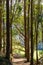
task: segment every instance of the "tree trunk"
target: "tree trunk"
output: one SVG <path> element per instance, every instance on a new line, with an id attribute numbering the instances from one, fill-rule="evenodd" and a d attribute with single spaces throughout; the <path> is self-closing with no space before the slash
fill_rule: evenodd
<path id="1" fill-rule="evenodd" d="M 6 36 L 5 31 L 5 23 L 4 18 L 4 14 L 3 15 L 3 23 L 2 21 L 3 25 L 3 52 L 5 55 L 5 34 Z M 3 7 L 4 8 L 5 1 L 3 1 Z M 3 13 L 4 13 L 4 9 L 3 9 Z"/>
<path id="2" fill-rule="evenodd" d="M 38 0 L 38 11 L 37 9 L 38 12 L 37 17 L 36 28 L 36 59 L 37 63 L 36 64 L 38 65 L 38 48 L 37 50 L 38 42 L 38 28 L 40 20 L 39 22 L 39 16 L 41 12 L 40 11 L 40 4 L 41 0 Z"/>
<path id="3" fill-rule="evenodd" d="M 27 52 L 26 47 L 26 0 L 24 0 L 24 24 L 25 36 L 24 42 L 25 42 L 25 57 L 27 57 L 27 53 L 26 52 Z"/>
<path id="4" fill-rule="evenodd" d="M 33 44 L 34 46 L 33 41 L 33 0 L 31 0 L 31 65 L 33 65 Z"/>
<path id="5" fill-rule="evenodd" d="M 0 51 L 1 53 L 2 43 L 2 0 L 0 0 Z"/>
<path id="6" fill-rule="evenodd" d="M 27 42 L 26 47 L 27 45 L 27 51 L 26 49 L 27 53 L 27 62 L 29 62 L 29 57 L 30 59 L 29 54 L 29 18 L 30 6 L 30 0 L 27 2 L 29 3 L 28 6 L 28 20 L 27 27 L 27 31 L 26 38 Z"/>
<path id="7" fill-rule="evenodd" d="M 12 17 L 11 19 L 11 54 L 12 52 Z M 12 0 L 11 1 L 11 14 L 12 12 Z"/>
<path id="8" fill-rule="evenodd" d="M 38 23 L 36 23 L 36 60 L 38 65 L 38 52 L 37 48 L 38 40 Z"/>
<path id="9" fill-rule="evenodd" d="M 42 23 L 42 44 L 43 42 L 43 21 Z"/>
<path id="10" fill-rule="evenodd" d="M 7 37 L 6 42 L 6 57 L 9 61 L 10 57 L 10 26 L 9 15 L 9 0 L 6 0 L 6 31 L 7 29 L 6 34 L 6 39 Z"/>

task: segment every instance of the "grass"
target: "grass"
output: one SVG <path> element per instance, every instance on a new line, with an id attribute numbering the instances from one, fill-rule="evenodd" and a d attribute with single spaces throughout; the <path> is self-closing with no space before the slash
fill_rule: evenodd
<path id="1" fill-rule="evenodd" d="M 43 53 L 43 51 L 42 50 L 38 50 L 38 59 L 40 59 L 42 57 Z M 36 49 L 34 52 L 34 58 L 36 61 Z"/>

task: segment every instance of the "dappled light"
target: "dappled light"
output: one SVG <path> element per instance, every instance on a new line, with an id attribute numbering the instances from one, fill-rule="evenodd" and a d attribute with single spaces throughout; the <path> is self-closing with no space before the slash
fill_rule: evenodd
<path id="1" fill-rule="evenodd" d="M 0 0 L 0 65 L 43 65 L 43 0 Z"/>

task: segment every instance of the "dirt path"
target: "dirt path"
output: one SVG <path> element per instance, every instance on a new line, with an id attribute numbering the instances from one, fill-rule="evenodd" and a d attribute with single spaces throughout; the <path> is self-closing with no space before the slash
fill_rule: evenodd
<path id="1" fill-rule="evenodd" d="M 26 61 L 26 58 L 14 58 L 13 57 L 12 62 L 19 63 L 17 62 L 22 62 Z"/>
<path id="2" fill-rule="evenodd" d="M 30 63 L 29 62 L 25 63 L 26 59 L 27 58 L 23 58 L 15 59 L 17 58 L 13 59 L 12 58 L 13 65 L 30 65 Z"/>
<path id="3" fill-rule="evenodd" d="M 18 63 L 13 63 L 13 65 L 30 65 L 30 63 L 27 63 L 22 62 Z"/>

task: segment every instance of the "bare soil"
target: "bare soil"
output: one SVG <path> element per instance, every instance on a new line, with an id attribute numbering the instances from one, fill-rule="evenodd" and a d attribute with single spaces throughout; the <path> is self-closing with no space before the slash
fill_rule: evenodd
<path id="1" fill-rule="evenodd" d="M 30 65 L 29 61 L 28 63 L 27 61 L 25 64 L 26 58 L 17 58 L 19 59 L 15 58 L 13 60 L 12 58 L 13 65 Z"/>

